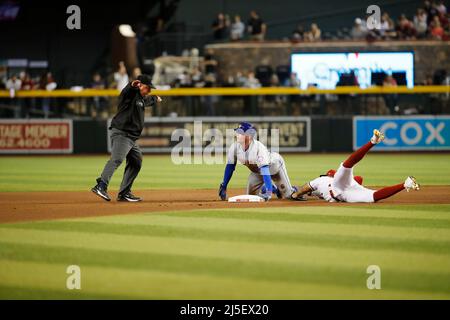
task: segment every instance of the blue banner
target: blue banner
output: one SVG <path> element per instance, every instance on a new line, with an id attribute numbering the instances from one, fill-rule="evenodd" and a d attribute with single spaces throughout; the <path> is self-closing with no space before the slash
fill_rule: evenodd
<path id="1" fill-rule="evenodd" d="M 393 151 L 414 150 L 421 151 L 450 150 L 450 116 L 375 116 L 371 117 L 361 116 L 357 116 L 353 118 L 353 148 L 355 150 L 368 142 L 373 134 L 373 129 L 378 129 L 385 133 L 385 140 L 377 146 L 374 150 L 383 151 Z"/>

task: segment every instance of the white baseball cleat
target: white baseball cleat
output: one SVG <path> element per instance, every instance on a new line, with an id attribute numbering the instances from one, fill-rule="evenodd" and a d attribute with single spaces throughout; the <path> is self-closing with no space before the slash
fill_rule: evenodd
<path id="1" fill-rule="evenodd" d="M 372 138 L 371 139 L 372 144 L 377 144 L 384 140 L 385 137 L 383 133 L 376 129 L 374 129 Z"/>
<path id="2" fill-rule="evenodd" d="M 420 190 L 420 186 L 417 182 L 415 178 L 413 176 L 409 176 L 405 181 L 404 186 L 407 192 L 408 192 L 411 190 L 416 190 L 416 191 Z"/>

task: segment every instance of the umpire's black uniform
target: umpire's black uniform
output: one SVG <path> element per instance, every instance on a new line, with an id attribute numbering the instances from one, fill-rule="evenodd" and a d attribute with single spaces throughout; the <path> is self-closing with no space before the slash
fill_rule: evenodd
<path id="1" fill-rule="evenodd" d="M 142 153 L 135 141 L 140 137 L 144 124 L 144 111 L 146 106 L 151 106 L 155 104 L 158 99 L 154 96 L 142 96 L 140 89 L 129 83 L 122 91 L 119 97 L 118 112 L 114 117 L 109 128 L 110 132 L 111 146 L 111 158 L 106 164 L 100 178 L 97 179 L 97 185 L 91 190 L 104 199 L 110 201 L 107 191 L 107 187 L 111 178 L 115 171 L 126 158 L 126 166 L 118 197 L 118 201 L 140 201 L 141 199 L 131 194 L 131 187 L 141 168 L 142 160 Z M 154 88 L 151 82 L 151 77 L 142 74 L 138 79 L 140 83 L 146 85 L 150 88 Z"/>

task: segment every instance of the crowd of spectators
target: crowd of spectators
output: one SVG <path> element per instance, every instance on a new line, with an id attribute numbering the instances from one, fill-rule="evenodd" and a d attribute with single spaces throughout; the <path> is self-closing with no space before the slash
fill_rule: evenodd
<path id="1" fill-rule="evenodd" d="M 450 40 L 450 20 L 444 0 L 425 0 L 420 8 L 417 8 L 416 13 L 410 17 L 404 14 L 399 15 L 397 19 L 391 18 L 388 12 L 383 12 L 381 16 L 381 21 L 376 21 L 376 28 L 367 25 L 367 20 L 368 16 L 365 18 L 356 17 L 351 28 L 345 27 L 334 32 L 323 32 L 317 23 L 311 23 L 307 29 L 302 24 L 298 24 L 289 37 L 289 40 L 293 42 L 307 42 L 334 39 L 375 40 L 410 40 L 419 39 Z M 261 41 L 266 38 L 267 30 L 267 25 L 256 11 L 251 11 L 246 24 L 241 20 L 240 15 L 235 15 L 232 20 L 229 15 L 223 13 L 219 13 L 211 25 L 213 37 L 215 41 L 236 41 L 248 39 L 249 40 Z"/>
<path id="2" fill-rule="evenodd" d="M 443 0 L 435 1 L 431 1 L 425 0 L 421 8 L 417 8 L 416 13 L 411 18 L 402 13 L 395 22 L 386 11 L 383 13 L 377 28 L 368 28 L 365 21 L 360 18 L 356 18 L 350 33 L 351 38 L 355 39 L 382 40 L 396 39 L 403 40 L 428 39 L 441 40 L 450 40 L 450 25 L 449 18 L 446 7 Z"/>
<path id="3" fill-rule="evenodd" d="M 211 26 L 214 40 L 219 41 L 230 40 L 234 41 L 243 40 L 247 34 L 250 40 L 263 41 L 265 38 L 267 27 L 256 11 L 252 10 L 246 24 L 241 20 L 241 15 L 235 15 L 232 22 L 230 16 L 223 13 L 219 13 Z"/>
<path id="4" fill-rule="evenodd" d="M 13 74 L 9 77 L 0 81 L 0 89 L 5 89 L 9 91 L 11 100 L 10 103 L 14 108 L 15 117 L 28 117 L 30 111 L 38 108 L 45 118 L 49 117 L 51 110 L 51 99 L 47 98 L 35 99 L 36 98 L 26 99 L 16 99 L 16 91 L 22 90 L 24 91 L 41 90 L 51 91 L 57 89 L 57 84 L 51 72 L 44 72 L 39 76 L 32 77 L 32 75 L 26 71 L 22 71 L 17 74 Z"/>

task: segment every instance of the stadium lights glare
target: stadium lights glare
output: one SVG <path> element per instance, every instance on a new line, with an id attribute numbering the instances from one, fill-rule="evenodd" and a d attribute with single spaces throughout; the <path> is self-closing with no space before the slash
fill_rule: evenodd
<path id="1" fill-rule="evenodd" d="M 135 37 L 136 35 L 137 34 L 133 31 L 131 26 L 127 24 L 121 24 L 123 25 L 119 25 L 119 31 L 122 36 L 127 37 Z"/>

